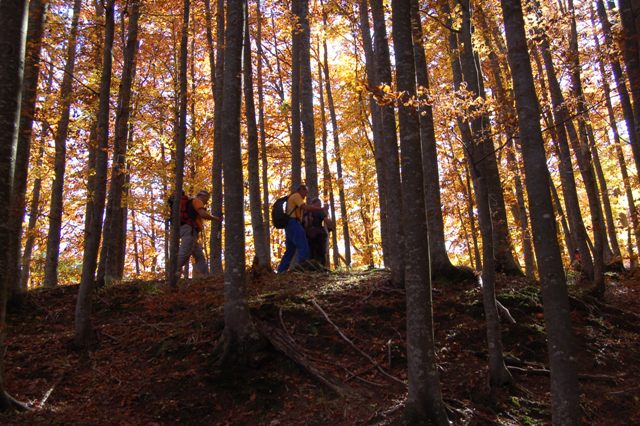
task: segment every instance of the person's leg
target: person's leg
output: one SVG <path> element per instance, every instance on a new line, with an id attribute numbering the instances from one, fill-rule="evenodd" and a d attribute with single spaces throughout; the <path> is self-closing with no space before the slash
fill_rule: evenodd
<path id="1" fill-rule="evenodd" d="M 306 234 L 304 229 L 300 223 L 294 220 L 293 223 L 291 237 L 296 248 L 298 253 L 297 258 L 298 263 L 302 264 L 305 261 L 310 258 L 310 251 L 308 242 Z"/>
<path id="2" fill-rule="evenodd" d="M 200 276 L 208 276 L 209 272 L 207 262 L 203 250 L 202 246 L 196 239 L 196 241 L 193 247 L 193 255 L 195 259 L 194 271 Z"/>
<path id="3" fill-rule="evenodd" d="M 277 269 L 277 273 L 281 273 L 286 271 L 288 269 L 292 259 L 293 259 L 296 249 L 295 243 L 291 237 L 292 231 L 293 233 L 291 224 L 295 222 L 290 220 L 285 229 L 285 252 Z"/>
<path id="4" fill-rule="evenodd" d="M 182 269 L 189 259 L 192 253 L 195 241 L 193 229 L 190 225 L 184 225 L 180 226 L 180 241 L 178 257 L 177 270 L 179 273 Z"/>

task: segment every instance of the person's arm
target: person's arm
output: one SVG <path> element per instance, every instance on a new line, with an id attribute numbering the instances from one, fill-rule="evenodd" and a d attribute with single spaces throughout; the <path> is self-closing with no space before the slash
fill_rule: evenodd
<path id="1" fill-rule="evenodd" d="M 197 213 L 203 218 L 209 220 L 216 220 L 222 222 L 223 218 L 222 215 L 219 217 L 213 215 L 203 208 L 198 208 Z"/>
<path id="2" fill-rule="evenodd" d="M 334 226 L 333 220 L 327 216 L 325 216 L 323 220 L 328 229 L 332 231 L 334 229 L 333 225 Z"/>

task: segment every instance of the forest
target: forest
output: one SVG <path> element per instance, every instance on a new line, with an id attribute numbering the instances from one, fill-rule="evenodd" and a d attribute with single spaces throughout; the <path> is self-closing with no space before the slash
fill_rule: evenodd
<path id="1" fill-rule="evenodd" d="M 0 247 L 0 367 L 0 424 L 314 424 L 615 425 L 640 423 L 640 214 L 640 2 L 627 0 L 0 0 Z"/>

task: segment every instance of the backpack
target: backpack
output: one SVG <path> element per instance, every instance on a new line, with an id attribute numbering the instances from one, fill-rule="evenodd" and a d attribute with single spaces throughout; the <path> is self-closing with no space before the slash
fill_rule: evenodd
<path id="1" fill-rule="evenodd" d="M 193 208 L 193 198 L 188 197 L 184 192 L 180 199 L 180 225 L 188 224 L 193 227 L 196 227 L 196 219 L 198 215 L 197 211 Z M 169 204 L 171 211 L 173 208 L 174 196 L 169 199 Z"/>
<path id="2" fill-rule="evenodd" d="M 290 215 L 286 213 L 286 206 L 288 199 L 290 195 L 287 195 L 276 200 L 272 207 L 271 212 L 271 218 L 273 226 L 277 229 L 284 229 L 286 226 L 290 217 Z"/>

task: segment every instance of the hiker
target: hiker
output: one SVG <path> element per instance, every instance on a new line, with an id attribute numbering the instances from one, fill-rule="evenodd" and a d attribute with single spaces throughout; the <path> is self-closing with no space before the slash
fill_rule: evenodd
<path id="1" fill-rule="evenodd" d="M 205 276 L 209 274 L 208 266 L 204 254 L 202 246 L 198 239 L 203 227 L 204 219 L 222 221 L 222 217 L 214 216 L 205 209 L 205 206 L 209 200 L 210 196 L 209 192 L 205 190 L 200 190 L 193 199 L 181 200 L 181 212 L 180 241 L 177 268 L 177 274 L 180 275 L 183 268 L 192 255 L 195 259 L 194 272 L 201 276 Z M 187 197 L 183 193 L 183 199 Z"/>
<path id="2" fill-rule="evenodd" d="M 310 250 L 310 259 L 316 262 L 323 267 L 328 267 L 327 256 L 328 236 L 333 227 L 333 222 L 328 216 L 326 210 L 322 208 L 322 201 L 318 198 L 314 198 L 309 205 L 320 210 L 306 212 L 304 218 L 304 226 L 307 237 Z"/>
<path id="3" fill-rule="evenodd" d="M 305 231 L 301 222 L 305 212 L 321 211 L 323 209 L 305 204 L 304 200 L 308 193 L 307 185 L 301 185 L 288 197 L 286 205 L 286 212 L 288 219 L 285 229 L 285 252 L 278 267 L 277 272 L 282 273 L 287 271 L 297 249 L 297 260 L 299 265 L 304 268 L 310 256 L 310 250 Z"/>

